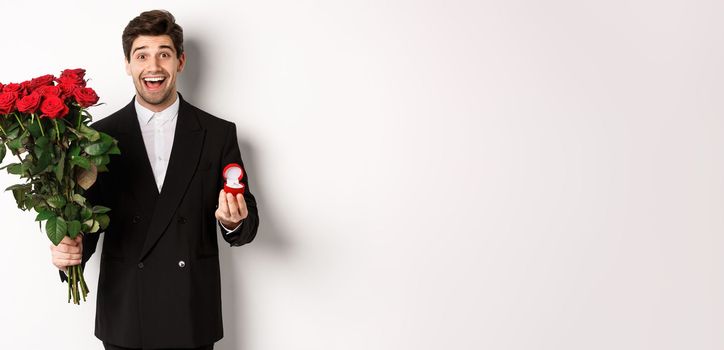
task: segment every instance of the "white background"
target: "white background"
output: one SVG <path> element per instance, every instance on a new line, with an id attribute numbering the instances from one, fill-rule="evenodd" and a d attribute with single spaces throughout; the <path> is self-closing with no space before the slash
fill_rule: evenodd
<path id="1" fill-rule="evenodd" d="M 163 7 L 173 12 L 185 30 L 188 64 L 179 89 L 191 103 L 237 124 L 241 150 L 260 209 L 261 225 L 256 241 L 240 248 L 222 247 L 222 264 L 225 335 L 216 349 L 272 350 L 605 349 L 724 349 L 724 176 L 723 67 L 724 2 L 718 1 L 532 1 L 214 1 L 102 1 L 5 2 L 1 5 L 0 80 L 5 83 L 82 66 L 105 104 L 92 110 L 98 120 L 127 104 L 135 91 L 123 68 L 121 33 L 128 21 L 143 10 Z M 0 342 L 1 349 L 102 349 L 93 332 L 98 264 L 97 256 L 87 265 L 91 301 L 79 307 L 65 303 L 65 288 L 50 263 L 49 242 L 28 213 L 18 212 L 10 192 L 0 193 L 2 224 Z M 2 171 L 0 189 L 18 181 Z"/>

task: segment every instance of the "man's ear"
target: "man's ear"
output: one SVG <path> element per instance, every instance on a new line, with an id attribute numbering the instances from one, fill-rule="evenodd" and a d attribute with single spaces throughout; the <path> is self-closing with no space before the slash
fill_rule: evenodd
<path id="1" fill-rule="evenodd" d="M 181 72 L 183 71 L 185 67 L 186 59 L 185 52 L 184 52 L 180 55 L 179 60 L 179 65 L 177 71 L 177 72 Z"/>
<path id="2" fill-rule="evenodd" d="M 128 59 L 124 58 L 125 68 L 126 72 L 128 76 L 131 76 L 131 70 L 130 63 Z"/>

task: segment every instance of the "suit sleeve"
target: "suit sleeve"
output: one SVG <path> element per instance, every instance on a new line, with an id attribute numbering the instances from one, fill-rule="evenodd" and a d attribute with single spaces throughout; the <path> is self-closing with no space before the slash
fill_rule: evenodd
<path id="1" fill-rule="evenodd" d="M 222 158 L 222 166 L 231 163 L 239 163 L 244 170 L 244 174 L 242 181 L 245 187 L 244 197 L 248 211 L 248 216 L 244 219 L 239 227 L 227 234 L 219 222 L 218 225 L 221 230 L 223 239 L 232 246 L 241 246 L 251 242 L 255 238 L 259 224 L 259 219 L 257 206 L 255 198 L 252 193 L 249 184 L 248 174 L 242 160 L 237 140 L 235 124 L 231 123 L 226 136 Z"/>

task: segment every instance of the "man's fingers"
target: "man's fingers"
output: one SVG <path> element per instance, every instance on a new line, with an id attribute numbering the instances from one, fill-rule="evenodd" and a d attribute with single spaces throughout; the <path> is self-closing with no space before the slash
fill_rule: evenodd
<path id="1" fill-rule="evenodd" d="M 62 259 L 58 258 L 60 259 L 53 259 L 53 264 L 57 267 L 61 269 L 62 269 L 69 266 L 73 266 L 81 264 L 81 260 L 79 259 Z"/>
<path id="2" fill-rule="evenodd" d="M 229 212 L 229 208 L 228 208 L 226 196 L 225 192 L 222 190 L 220 191 L 219 200 L 219 208 L 218 208 L 222 216 L 228 216 Z"/>
<path id="3" fill-rule="evenodd" d="M 238 205 L 236 201 L 236 200 L 232 194 L 228 193 L 226 197 L 228 204 L 228 210 L 229 214 L 233 217 L 233 216 L 238 215 Z"/>
<path id="4" fill-rule="evenodd" d="M 238 205 L 240 218 L 243 219 L 248 215 L 248 211 L 247 209 L 245 200 L 243 195 L 241 194 L 237 194 L 236 198 Z"/>
<path id="5" fill-rule="evenodd" d="M 72 245 L 70 246 L 75 246 L 79 244 L 80 243 L 76 240 L 71 239 L 69 236 L 65 236 L 61 241 L 59 245 L 61 244 Z"/>
<path id="6" fill-rule="evenodd" d="M 81 246 L 74 246 L 66 244 L 61 243 L 56 247 L 51 246 L 51 250 L 63 253 L 79 253 L 83 250 Z"/>
<path id="7" fill-rule="evenodd" d="M 82 254 L 75 254 L 63 253 L 59 253 L 55 255 L 54 254 L 54 259 L 74 260 L 78 260 L 82 259 Z"/>

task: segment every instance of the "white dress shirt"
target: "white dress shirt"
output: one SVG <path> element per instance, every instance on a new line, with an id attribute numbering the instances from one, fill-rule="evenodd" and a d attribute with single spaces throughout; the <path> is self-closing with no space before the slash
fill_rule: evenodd
<path id="1" fill-rule="evenodd" d="M 180 98 L 177 97 L 174 103 L 162 111 L 158 112 L 154 112 L 144 107 L 135 99 L 135 107 L 141 131 L 148 157 L 154 176 L 158 191 L 161 192 L 169 163 L 176 127 L 180 102 Z M 240 225 L 233 229 L 228 229 L 221 223 L 222 228 L 226 230 L 226 234 L 235 231 Z"/>

